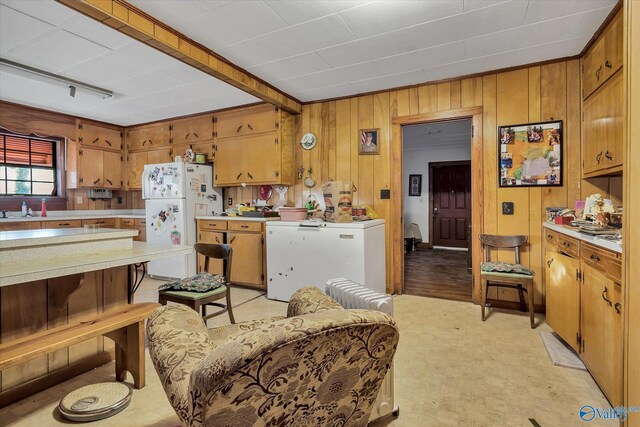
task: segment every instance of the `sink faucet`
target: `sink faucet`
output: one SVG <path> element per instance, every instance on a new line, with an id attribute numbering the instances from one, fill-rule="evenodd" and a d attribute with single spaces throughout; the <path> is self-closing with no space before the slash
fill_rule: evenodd
<path id="1" fill-rule="evenodd" d="M 7 218 L 7 212 L 6 210 L 2 210 L 2 218 Z"/>

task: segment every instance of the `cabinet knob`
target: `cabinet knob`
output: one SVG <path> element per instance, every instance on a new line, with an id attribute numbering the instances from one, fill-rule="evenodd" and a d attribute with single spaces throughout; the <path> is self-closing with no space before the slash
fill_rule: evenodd
<path id="1" fill-rule="evenodd" d="M 600 65 L 600 67 L 596 70 L 595 75 L 596 75 L 596 79 L 599 80 L 600 78 L 600 74 L 602 70 L 602 65 Z"/>
<path id="2" fill-rule="evenodd" d="M 547 262 L 547 266 L 550 267 L 551 267 L 551 265 L 554 261 L 553 257 L 552 259 L 548 260 Z"/>
<path id="3" fill-rule="evenodd" d="M 229 244 L 231 244 L 235 241 L 236 237 L 237 236 L 234 236 L 230 239 Z"/>
<path id="4" fill-rule="evenodd" d="M 112 145 L 110 141 L 105 139 L 105 141 L 109 146 L 113 146 Z"/>
<path id="5" fill-rule="evenodd" d="M 605 286 L 603 291 L 602 294 L 602 299 L 607 302 L 609 306 L 612 306 L 612 302 L 607 298 L 606 299 L 605 295 L 608 291 L 607 287 Z"/>
<path id="6" fill-rule="evenodd" d="M 249 129 L 249 130 L 253 131 L 253 127 L 249 124 L 247 124 L 247 126 Z"/>
<path id="7" fill-rule="evenodd" d="M 612 154 L 607 150 L 605 153 L 605 157 L 610 160 L 614 159 L 612 158 Z"/>
<path id="8" fill-rule="evenodd" d="M 612 68 L 612 63 L 608 60 L 605 61 L 605 66 L 608 68 Z"/>
<path id="9" fill-rule="evenodd" d="M 244 174 L 242 173 L 241 173 L 237 175 L 236 180 L 240 179 L 240 177 Z"/>
<path id="10" fill-rule="evenodd" d="M 597 154 L 595 158 L 597 163 L 599 164 L 601 160 L 603 154 L 602 150 L 601 152 Z"/>
<path id="11" fill-rule="evenodd" d="M 101 179 L 99 178 L 93 182 L 93 184 L 97 184 Z"/>
<path id="12" fill-rule="evenodd" d="M 243 126 L 244 125 L 240 125 L 237 129 L 236 132 L 239 133 L 241 129 Z"/>
<path id="13" fill-rule="evenodd" d="M 248 171 L 247 174 L 251 180 L 252 178 L 253 180 L 253 177 Z"/>
<path id="14" fill-rule="evenodd" d="M 597 261 L 600 261 L 600 257 L 596 254 L 592 254 L 590 257 L 590 259 Z"/>

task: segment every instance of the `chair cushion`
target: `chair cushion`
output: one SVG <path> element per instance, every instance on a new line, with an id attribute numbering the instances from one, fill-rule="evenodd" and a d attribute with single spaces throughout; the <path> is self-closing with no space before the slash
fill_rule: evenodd
<path id="1" fill-rule="evenodd" d="M 482 273 L 508 273 L 512 274 L 534 276 L 535 272 L 519 264 L 509 263 L 504 262 L 500 261 L 494 261 L 492 262 L 485 262 L 481 263 L 481 267 Z"/>
<path id="2" fill-rule="evenodd" d="M 180 291 L 201 292 L 199 293 L 209 292 L 226 284 L 225 277 L 220 275 L 214 275 L 207 273 L 199 273 L 194 276 L 173 282 L 163 284 L 158 287 L 158 291 L 166 291 L 170 290 L 175 291 Z"/>
<path id="3" fill-rule="evenodd" d="M 165 291 L 160 291 L 160 293 L 173 296 L 178 297 L 185 299 L 196 300 L 209 297 L 214 295 L 226 293 L 227 287 L 223 285 L 219 287 L 207 292 L 183 291 L 175 291 L 171 290 Z"/>

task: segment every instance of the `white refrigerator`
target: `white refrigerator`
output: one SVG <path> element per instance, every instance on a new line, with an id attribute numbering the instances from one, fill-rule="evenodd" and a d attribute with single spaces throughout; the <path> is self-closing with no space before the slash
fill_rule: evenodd
<path id="1" fill-rule="evenodd" d="M 195 217 L 210 215 L 222 212 L 222 190 L 213 187 L 213 166 L 207 165 L 176 162 L 145 165 L 142 178 L 142 195 L 145 200 L 147 243 L 161 245 L 182 245 L 193 246 L 196 241 L 196 228 Z M 184 255 L 148 262 L 148 274 L 153 277 L 181 279 L 195 275 L 197 271 L 195 254 Z"/>
<path id="2" fill-rule="evenodd" d="M 270 221 L 266 223 L 267 275 L 267 294 L 268 298 L 287 302 L 296 290 L 307 285 L 315 285 L 324 292 L 327 280 L 340 277 L 352 280 L 378 292 L 386 293 L 385 243 L 385 220 L 372 220 L 363 222 L 343 223 L 333 223 L 313 221 Z"/>

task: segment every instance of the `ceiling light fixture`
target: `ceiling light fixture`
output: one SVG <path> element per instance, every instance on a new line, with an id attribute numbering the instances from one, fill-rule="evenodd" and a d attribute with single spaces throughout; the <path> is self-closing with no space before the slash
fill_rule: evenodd
<path id="1" fill-rule="evenodd" d="M 104 99 L 114 98 L 114 93 L 109 90 L 68 78 L 52 73 L 34 68 L 23 64 L 17 63 L 0 57 L 0 65 L 9 69 L 19 71 L 21 75 L 26 73 L 27 77 L 56 82 L 68 87 L 70 91 L 69 94 L 71 97 L 75 97 L 76 89 L 80 88 L 86 91 L 100 95 Z"/>

